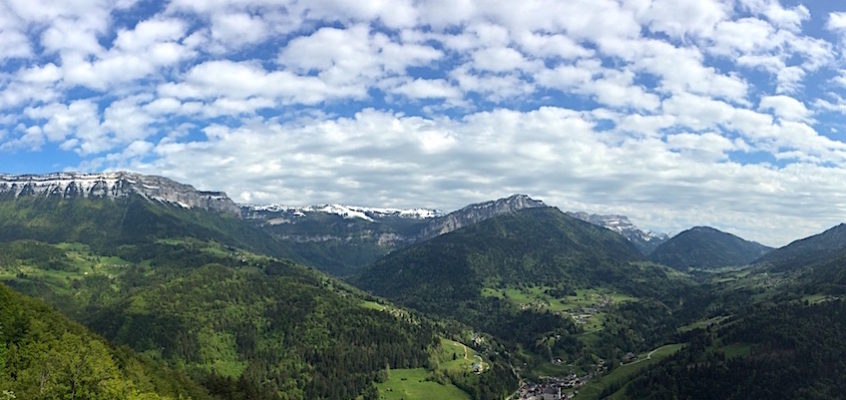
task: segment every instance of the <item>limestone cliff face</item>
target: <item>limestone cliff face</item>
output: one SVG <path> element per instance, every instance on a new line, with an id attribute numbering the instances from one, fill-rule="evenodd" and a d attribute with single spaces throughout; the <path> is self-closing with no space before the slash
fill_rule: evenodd
<path id="1" fill-rule="evenodd" d="M 523 209 L 530 208 L 547 207 L 542 201 L 535 200 L 524 194 L 516 194 L 509 197 L 482 203 L 473 204 L 441 217 L 432 219 L 422 230 L 417 237 L 417 241 L 422 241 L 475 224 L 495 216 L 512 213 Z"/>
<path id="2" fill-rule="evenodd" d="M 186 208 L 196 208 L 239 216 L 241 210 L 224 192 L 200 191 L 189 185 L 179 183 L 164 177 L 125 172 L 89 173 L 56 173 L 40 175 L 0 175 L 0 196 L 10 196 L 16 198 L 24 196 L 33 196 L 67 198 L 123 198 L 135 194 L 152 201 L 164 202 Z"/>

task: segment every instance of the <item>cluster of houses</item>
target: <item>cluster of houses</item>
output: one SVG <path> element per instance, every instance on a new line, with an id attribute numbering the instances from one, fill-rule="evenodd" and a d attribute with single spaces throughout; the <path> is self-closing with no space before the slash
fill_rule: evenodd
<path id="1" fill-rule="evenodd" d="M 595 376 L 595 373 L 590 373 L 580 376 L 572 373 L 564 377 L 542 377 L 544 383 L 529 383 L 520 388 L 519 399 L 524 400 L 560 400 L 573 399 L 578 392 L 578 389 L 584 385 Z"/>
<path id="2" fill-rule="evenodd" d="M 603 295 L 599 302 L 590 307 L 582 306 L 570 313 L 560 313 L 563 317 L 568 315 L 578 324 L 587 324 L 595 315 L 609 307 L 612 303 L 611 299 L 607 295 Z"/>

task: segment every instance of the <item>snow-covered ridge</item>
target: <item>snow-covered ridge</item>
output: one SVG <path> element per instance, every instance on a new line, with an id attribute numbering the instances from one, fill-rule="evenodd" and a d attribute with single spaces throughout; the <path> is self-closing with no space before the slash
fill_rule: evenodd
<path id="1" fill-rule="evenodd" d="M 298 216 L 304 216 L 309 213 L 324 213 L 338 215 L 346 219 L 360 219 L 368 221 L 390 217 L 396 217 L 414 219 L 425 219 L 437 217 L 442 215 L 438 210 L 421 208 L 402 209 L 396 208 L 380 208 L 340 205 L 339 204 L 326 204 L 301 207 L 297 207 L 280 205 L 257 205 L 245 206 L 248 210 L 247 217 L 260 213 L 287 214 Z"/>
<path id="2" fill-rule="evenodd" d="M 123 198 L 135 194 L 150 200 L 172 204 L 185 208 L 199 208 L 238 215 L 240 211 L 237 205 L 223 192 L 209 191 L 199 191 L 188 185 L 179 183 L 163 177 L 126 172 L 106 172 L 104 173 L 55 173 L 40 175 L 0 175 L 0 195 L 10 196 L 17 198 L 24 196 L 68 198 Z"/>

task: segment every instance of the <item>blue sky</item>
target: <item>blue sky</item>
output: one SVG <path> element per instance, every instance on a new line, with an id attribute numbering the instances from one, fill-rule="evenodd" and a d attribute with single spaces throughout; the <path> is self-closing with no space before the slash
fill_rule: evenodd
<path id="1" fill-rule="evenodd" d="M 0 173 L 121 170 L 163 175 L 206 189 L 225 190 L 238 202 L 298 205 L 333 202 L 371 206 L 453 208 L 521 191 L 566 210 L 626 214 L 643 227 L 673 233 L 694 225 L 710 225 L 776 246 L 846 220 L 846 72 L 843 60 L 846 32 L 846 8 L 837 2 L 672 0 L 496 1 L 453 0 L 313 1 L 84 1 L 0 0 Z"/>

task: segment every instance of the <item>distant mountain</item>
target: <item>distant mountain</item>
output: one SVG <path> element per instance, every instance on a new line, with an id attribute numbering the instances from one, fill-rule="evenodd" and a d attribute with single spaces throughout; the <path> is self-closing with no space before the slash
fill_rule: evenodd
<path id="1" fill-rule="evenodd" d="M 506 198 L 470 205 L 445 215 L 436 210 L 419 208 L 412 209 L 369 208 L 338 205 L 328 205 L 301 207 L 269 206 L 243 206 L 240 212 L 248 221 L 270 233 L 278 240 L 289 245 L 300 261 L 336 275 L 347 276 L 391 251 L 441 235 L 485 220 L 495 216 L 511 213 L 528 208 L 546 207 L 542 202 L 520 193 Z"/>
<path id="2" fill-rule="evenodd" d="M 403 209 L 391 208 L 374 208 L 333 204 L 326 204 L 313 206 L 297 207 L 278 205 L 248 205 L 240 207 L 244 218 L 266 220 L 270 224 L 291 223 L 294 219 L 305 217 L 309 214 L 320 213 L 340 216 L 346 219 L 359 219 L 367 221 L 372 221 L 390 218 L 427 219 L 442 215 L 438 210 L 422 208 Z"/>
<path id="3" fill-rule="evenodd" d="M 840 224 L 819 234 L 795 241 L 781 248 L 774 250 L 757 260 L 760 269 L 767 272 L 784 273 L 787 280 L 799 288 L 802 292 L 809 293 L 825 294 L 842 297 L 846 290 L 846 233 L 846 224 Z"/>
<path id="4" fill-rule="evenodd" d="M 568 212 L 567 214 L 571 216 L 590 223 L 607 228 L 624 236 L 636 246 L 644 255 L 648 255 L 657 247 L 669 239 L 667 234 L 648 231 L 643 231 L 633 224 L 626 216 L 620 215 L 610 215 L 590 214 L 583 212 Z"/>
<path id="5" fill-rule="evenodd" d="M 620 350 L 630 351 L 644 340 L 645 331 L 658 328 L 653 323 L 655 316 L 663 315 L 678 303 L 678 293 L 684 293 L 688 286 L 682 275 L 665 267 L 643 262 L 643 257 L 633 244 L 617 233 L 571 217 L 552 207 L 534 207 L 500 215 L 392 252 L 366 268 L 352 281 L 361 287 L 406 306 L 441 317 L 457 320 L 494 335 L 509 345 L 537 356 L 530 364 L 551 356 L 577 359 L 593 352 L 600 352 L 611 358 Z M 570 302 L 577 293 L 619 293 L 640 299 L 627 312 L 651 316 L 644 319 L 614 319 L 614 328 L 589 335 L 597 341 L 582 340 L 584 332 L 572 316 L 557 304 Z M 629 331 L 624 341 L 616 332 Z M 597 343 L 603 343 L 602 350 L 592 346 Z M 662 302 L 665 295 L 670 298 L 667 305 Z"/>
<path id="6" fill-rule="evenodd" d="M 709 227 L 699 226 L 682 232 L 666 241 L 655 249 L 649 256 L 650 260 L 678 269 L 695 268 L 714 268 L 749 264 L 768 252 L 772 249 L 759 243 L 745 240 L 737 236 Z"/>
<path id="7" fill-rule="evenodd" d="M 642 259 L 636 248 L 622 236 L 566 215 L 553 207 L 533 207 L 500 215 L 398 251 L 393 252 L 366 269 L 357 280 L 364 288 L 402 303 L 423 310 L 448 310 L 454 305 L 454 301 L 479 298 L 482 287 L 498 285 L 537 284 L 555 284 L 563 282 L 587 284 L 612 278 L 613 274 L 602 273 L 608 268 Z"/>
<path id="8" fill-rule="evenodd" d="M 469 205 L 458 210 L 441 217 L 430 220 L 417 235 L 415 241 L 419 242 L 468 226 L 481 222 L 496 216 L 510 214 L 524 209 L 548 207 L 541 201 L 533 199 L 524 194 L 516 194 L 509 197 L 491 201 Z"/>
<path id="9" fill-rule="evenodd" d="M 74 173 L 56 173 L 41 175 L 0 175 L 0 197 L 35 197 L 61 199 L 76 198 L 125 198 L 135 195 L 151 201 L 168 203 L 185 208 L 195 208 L 239 215 L 240 211 L 237 205 L 222 192 L 210 191 L 198 191 L 191 186 L 179 183 L 167 178 L 127 172 L 111 172 L 94 174 Z"/>
<path id="10" fill-rule="evenodd" d="M 501 215 L 392 253 L 381 259 L 363 271 L 356 281 L 364 288 L 420 310 L 448 312 L 458 301 L 479 299 L 483 287 L 526 284 L 558 286 L 562 281 L 571 286 L 591 284 L 601 281 L 613 280 L 619 265 L 643 258 L 636 248 L 622 236 L 566 215 L 554 207 L 535 207 Z"/>
<path id="11" fill-rule="evenodd" d="M 262 230 L 255 227 L 240 218 L 240 211 L 224 193 L 195 191 L 192 187 L 165 178 L 120 172 L 101 174 L 69 174 L 31 175 L 0 178 L 0 242 L 27 239 L 51 243 L 72 242 L 85 243 L 100 252 L 113 253 L 119 250 L 127 256 L 129 252 L 144 253 L 161 240 L 188 238 L 216 241 L 220 243 L 281 257 L 292 257 L 288 245 L 279 242 Z"/>

